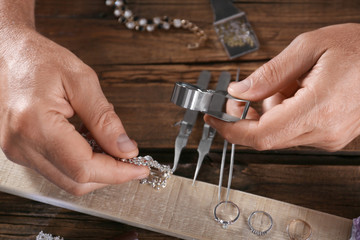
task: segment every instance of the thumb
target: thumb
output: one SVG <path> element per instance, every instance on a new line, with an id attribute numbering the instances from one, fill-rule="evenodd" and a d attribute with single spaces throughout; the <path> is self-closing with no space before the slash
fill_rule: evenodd
<path id="1" fill-rule="evenodd" d="M 234 82 L 230 84 L 228 90 L 229 94 L 235 97 L 246 99 L 252 101 L 256 101 L 264 99 L 272 95 L 296 81 L 304 74 L 309 71 L 312 67 L 326 50 L 321 44 L 314 43 L 317 39 L 313 32 L 309 32 L 300 35 L 286 48 L 281 53 L 259 68 L 248 77 L 240 82 Z"/>
<path id="2" fill-rule="evenodd" d="M 94 138 L 105 151 L 111 155 L 122 158 L 131 158 L 138 155 L 138 150 L 136 142 L 132 140 L 128 137 L 120 119 L 115 112 L 112 104 L 108 102 L 101 89 L 97 75 L 90 69 L 88 73 L 78 77 L 70 90 L 68 91 L 76 93 L 70 101 L 72 106 Z"/>

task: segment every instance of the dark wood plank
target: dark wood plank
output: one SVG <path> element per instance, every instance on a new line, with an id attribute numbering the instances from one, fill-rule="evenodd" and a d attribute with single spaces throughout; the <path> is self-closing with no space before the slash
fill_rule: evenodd
<path id="1" fill-rule="evenodd" d="M 218 77 L 222 71 L 230 71 L 234 80 L 238 66 L 241 70 L 240 79 L 243 79 L 264 62 L 250 62 L 248 63 L 238 63 L 202 65 L 148 65 L 134 66 L 130 65 L 120 66 L 94 66 L 97 72 L 104 92 L 109 101 L 115 106 L 115 110 L 119 115 L 130 136 L 136 140 L 141 148 L 173 148 L 175 139 L 179 130 L 174 124 L 182 120 L 185 110 L 171 103 L 170 99 L 174 84 L 178 81 L 187 82 L 195 84 L 199 74 L 203 70 L 208 70 L 212 72 L 212 79 L 209 86 L 210 89 L 215 89 Z M 201 138 L 204 121 L 200 115 L 189 139 L 188 148 L 196 148 Z M 357 138 L 342 151 L 347 152 L 352 152 L 358 155 L 360 148 L 360 138 Z M 213 149 L 222 149 L 223 139 L 218 135 L 213 142 Z M 326 152 L 310 148 L 292 148 L 291 151 L 303 151 L 323 153 L 326 154 Z M 261 103 L 251 103 L 255 108 L 261 111 Z"/>
<path id="2" fill-rule="evenodd" d="M 138 15 L 149 17 L 167 15 L 172 17 L 189 19 L 205 30 L 209 36 L 209 40 L 204 48 L 193 51 L 186 50 L 185 43 L 195 39 L 193 35 L 184 30 L 157 31 L 153 33 L 141 33 L 128 30 L 114 19 L 111 8 L 106 7 L 103 0 L 78 0 L 74 1 L 38 0 L 36 8 L 37 29 L 43 34 L 58 43 L 68 48 L 93 68 L 98 73 L 103 90 L 109 101 L 113 103 L 130 136 L 139 143 L 141 154 L 149 154 L 162 162 L 172 163 L 174 140 L 179 128 L 172 126 L 182 118 L 184 111 L 169 101 L 173 85 L 177 81 L 195 83 L 200 70 L 210 70 L 214 75 L 210 87 L 215 88 L 217 78 L 222 70 L 230 71 L 234 77 L 238 65 L 242 70 L 240 78 L 244 78 L 265 62 L 276 55 L 284 48 L 300 33 L 333 24 L 360 21 L 360 2 L 352 0 L 341 1 L 311 0 L 280 0 L 234 1 L 237 6 L 245 11 L 260 40 L 261 46 L 259 51 L 231 61 L 226 56 L 212 26 L 213 17 L 210 5 L 208 0 L 138 0 L 130 1 L 129 5 Z M 344 151 L 336 153 L 328 153 L 312 149 L 297 148 L 286 150 L 260 153 L 238 146 L 232 188 L 349 218 L 360 216 L 360 187 L 359 172 L 360 158 L 358 157 L 360 142 L 359 138 L 346 147 Z M 0 193 L 0 239 L 34 239 L 40 230 L 62 236 L 66 239 L 109 239 L 133 231 L 139 232 L 139 239 L 175 239 L 167 236 L 36 202 L 2 193 Z M 176 173 L 189 178 L 193 177 L 197 156 L 196 148 L 201 136 L 203 122 L 200 117 L 187 147 L 180 159 L 181 163 Z M 216 184 L 218 180 L 218 172 L 223 139 L 217 136 L 210 154 L 206 157 L 198 179 Z M 73 121 L 77 126 L 80 121 L 74 117 Z M 260 102 L 255 107 L 260 108 Z"/>
<path id="3" fill-rule="evenodd" d="M 198 50 L 188 51 L 184 44 L 195 39 L 191 34 L 184 30 L 157 31 L 152 33 L 131 31 L 122 26 L 112 17 L 111 8 L 106 8 L 101 0 L 81 1 L 70 1 L 65 4 L 58 1 L 37 1 L 37 27 L 40 32 L 71 50 L 87 63 L 91 65 L 100 64 L 120 64 L 200 62 L 229 61 L 218 39 L 212 25 L 213 18 L 209 0 L 199 0 L 195 2 L 158 1 L 154 3 L 150 1 L 145 2 L 139 1 L 129 2 L 135 12 L 146 17 L 159 16 L 165 15 L 182 18 L 186 18 L 197 24 L 207 32 L 209 37 L 206 47 Z M 339 1 L 321 1 L 301 3 L 277 2 L 268 1 L 260 2 L 239 2 L 237 5 L 247 12 L 249 19 L 258 35 L 261 46 L 260 50 L 256 52 L 237 59 L 237 61 L 254 60 L 262 60 L 272 58 L 290 43 L 300 33 L 328 25 L 347 22 L 360 22 L 359 14 L 360 4 L 356 1 Z"/>
<path id="4" fill-rule="evenodd" d="M 60 208 L 55 207 L 26 199 L 10 195 L 4 193 L 0 193 L 0 239 L 9 239 L 34 240 L 40 231 L 53 234 L 55 236 L 59 235 L 63 237 L 67 240 L 76 239 L 94 239 L 109 240 L 122 239 L 126 240 L 125 236 L 133 232 L 138 233 L 140 239 L 154 239 L 158 240 L 173 239 L 177 239 L 157 233 L 106 220 Z"/>

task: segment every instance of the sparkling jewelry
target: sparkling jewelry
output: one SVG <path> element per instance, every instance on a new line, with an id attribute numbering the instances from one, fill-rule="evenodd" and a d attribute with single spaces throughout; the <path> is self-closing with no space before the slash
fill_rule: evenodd
<path id="1" fill-rule="evenodd" d="M 234 203 L 230 201 L 221 201 L 215 206 L 214 211 L 214 215 L 215 221 L 220 222 L 218 223 L 222 224 L 222 228 L 227 229 L 228 227 L 228 225 L 230 225 L 236 222 L 238 219 L 240 215 L 240 210 L 238 206 Z M 235 217 L 228 219 L 230 220 L 224 220 L 225 216 L 228 216 L 234 213 L 235 211 Z M 224 215 L 224 217 L 219 217 L 219 215 Z M 220 211 L 219 209 L 220 207 Z"/>
<path id="2" fill-rule="evenodd" d="M 52 234 L 45 233 L 42 231 L 37 235 L 36 240 L 64 240 L 63 238 L 59 236 L 53 237 Z"/>
<path id="3" fill-rule="evenodd" d="M 114 157 L 117 160 L 127 163 L 133 164 L 139 166 L 145 166 L 149 168 L 150 172 L 148 177 L 140 180 L 140 184 L 149 184 L 154 188 L 158 190 L 166 187 L 167 181 L 172 175 L 172 171 L 169 165 L 165 165 L 161 164 L 155 160 L 151 156 L 146 156 L 142 157 L 140 156 L 129 159 Z M 94 152 L 102 153 L 107 154 L 103 150 L 89 134 L 83 134 L 82 135 L 88 142 L 92 148 Z"/>
<path id="4" fill-rule="evenodd" d="M 118 19 L 119 23 L 123 23 L 127 28 L 132 30 L 152 32 L 158 29 L 168 30 L 172 27 L 185 29 L 195 34 L 199 41 L 186 45 L 190 49 L 195 49 L 200 47 L 208 38 L 206 33 L 196 25 L 188 20 L 185 19 L 175 18 L 174 19 L 167 16 L 159 17 L 155 17 L 152 19 L 148 19 L 136 16 L 127 6 L 127 0 L 105 0 L 105 5 L 114 7 L 114 16 Z"/>
<path id="5" fill-rule="evenodd" d="M 286 228 L 289 238 L 292 240 L 310 240 L 311 235 L 312 233 L 312 229 L 310 225 L 306 221 L 299 219 L 294 219 L 288 223 L 287 228 L 287 230 Z"/>
<path id="6" fill-rule="evenodd" d="M 140 166 L 146 166 L 149 168 L 150 172 L 149 176 L 146 178 L 140 180 L 141 185 L 142 184 L 148 184 L 152 186 L 154 188 L 158 190 L 166 187 L 167 181 L 170 177 L 172 174 L 172 172 L 169 165 L 164 165 L 159 163 L 150 156 L 148 154 L 147 156 L 141 157 L 141 156 L 129 159 L 117 158 L 115 158 L 119 160 L 126 163 L 129 163 Z"/>
<path id="7" fill-rule="evenodd" d="M 271 215 L 266 212 L 262 211 L 255 211 L 251 213 L 248 219 L 248 226 L 249 226 L 252 233 L 256 235 L 261 236 L 265 235 L 272 229 L 273 225 L 273 220 L 271 216 Z M 260 219 L 260 228 L 263 223 L 262 215 L 263 216 L 267 216 L 265 217 L 269 220 L 267 225 L 265 228 L 265 230 L 263 230 L 259 228 L 255 228 L 254 225 L 254 218 L 258 216 Z"/>

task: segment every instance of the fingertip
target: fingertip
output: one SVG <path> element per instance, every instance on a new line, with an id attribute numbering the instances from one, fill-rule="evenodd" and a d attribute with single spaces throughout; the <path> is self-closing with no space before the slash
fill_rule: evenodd
<path id="1" fill-rule="evenodd" d="M 143 179 L 147 177 L 150 173 L 148 167 L 130 163 L 129 161 L 113 158 L 110 156 L 103 154 L 94 154 L 94 160 L 88 163 L 88 165 L 91 170 L 91 177 L 90 181 L 92 182 L 110 184 L 120 184 L 134 180 Z"/>
<path id="2" fill-rule="evenodd" d="M 204 118 L 205 123 L 209 124 L 211 126 L 215 125 L 214 124 L 214 118 L 207 114 L 205 114 L 203 120 Z"/>
<path id="3" fill-rule="evenodd" d="M 251 82 L 249 78 L 247 78 L 239 82 L 233 82 L 229 84 L 228 89 L 228 93 L 233 96 L 239 96 L 243 93 L 247 92 L 250 88 L 251 86 Z"/>
<path id="4" fill-rule="evenodd" d="M 218 131 L 222 131 L 223 127 L 224 128 L 226 124 L 227 123 L 223 121 L 206 114 L 204 117 L 204 121 L 213 128 L 217 130 Z"/>
<path id="5" fill-rule="evenodd" d="M 147 178 L 150 173 L 150 171 L 148 167 L 142 166 L 138 168 L 141 168 L 141 170 L 139 170 L 139 172 L 135 178 L 134 176 L 134 179 L 139 180 L 146 178 Z"/>
<path id="6" fill-rule="evenodd" d="M 137 148 L 132 151 L 123 153 L 124 152 L 120 152 L 117 157 L 122 158 L 128 159 L 136 157 L 139 155 L 139 149 Z"/>

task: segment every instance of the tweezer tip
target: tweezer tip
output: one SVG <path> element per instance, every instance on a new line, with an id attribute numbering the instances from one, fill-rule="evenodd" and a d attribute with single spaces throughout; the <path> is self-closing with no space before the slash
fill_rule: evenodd
<path id="1" fill-rule="evenodd" d="M 195 174 L 193 179 L 192 186 L 194 186 L 196 181 L 199 170 L 197 169 L 196 168 Z"/>

